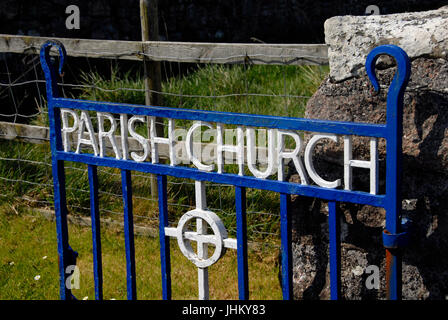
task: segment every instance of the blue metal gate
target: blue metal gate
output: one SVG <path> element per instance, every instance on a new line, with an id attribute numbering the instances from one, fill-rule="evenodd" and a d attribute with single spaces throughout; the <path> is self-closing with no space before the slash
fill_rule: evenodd
<path id="1" fill-rule="evenodd" d="M 328 201 L 329 217 L 330 282 L 331 299 L 339 299 L 341 290 L 340 232 L 338 202 L 347 202 L 382 207 L 386 212 L 386 224 L 383 233 L 383 241 L 386 252 L 386 275 L 388 299 L 401 299 L 401 247 L 406 243 L 406 234 L 401 226 L 402 124 L 404 90 L 410 76 L 410 63 L 407 55 L 401 48 L 391 45 L 384 45 L 374 48 L 369 54 L 366 61 L 367 73 L 376 91 L 380 89 L 375 73 L 375 65 L 378 57 L 385 54 L 393 57 L 397 64 L 397 71 L 388 91 L 387 102 L 387 124 L 355 123 L 234 113 L 204 111 L 164 107 L 111 103 L 61 98 L 58 93 L 57 80 L 58 73 L 62 75 L 66 52 L 61 42 L 49 41 L 41 47 L 40 57 L 46 80 L 54 188 L 54 203 L 57 228 L 61 300 L 75 298 L 66 284 L 67 276 L 65 272 L 67 266 L 76 264 L 77 253 L 70 248 L 68 235 L 64 161 L 82 162 L 88 165 L 88 174 L 90 187 L 95 289 L 96 299 L 102 299 L 102 273 L 97 166 L 103 166 L 121 169 L 124 210 L 124 223 L 127 275 L 127 299 L 136 299 L 136 282 L 131 178 L 131 171 L 138 171 L 157 175 L 159 200 L 159 227 L 163 299 L 171 299 L 169 236 L 173 236 L 177 231 L 168 227 L 167 192 L 167 176 L 171 176 L 196 180 L 199 184 L 204 181 L 233 185 L 235 189 L 237 228 L 236 242 L 220 240 L 215 245 L 237 248 L 239 299 L 249 299 L 248 279 L 246 224 L 246 187 L 273 191 L 280 194 L 281 259 L 282 291 L 284 299 L 292 299 L 291 216 L 288 209 L 290 195 L 314 197 Z M 378 138 L 386 138 L 386 193 L 377 195 L 377 186 L 372 185 L 370 193 L 336 188 L 340 185 L 326 187 L 282 181 L 262 179 L 255 177 L 213 171 L 167 164 L 130 160 L 124 156 L 115 158 L 94 154 L 73 152 L 64 147 L 64 138 L 61 133 L 61 122 L 65 121 L 60 110 L 79 110 L 83 112 L 91 111 L 148 117 L 160 117 L 239 126 L 295 131 L 319 132 L 328 137 L 342 135 L 349 142 L 352 135 L 370 137 L 376 150 Z M 59 68 L 50 60 L 50 49 L 54 45 L 59 51 Z M 354 160 L 349 159 L 349 165 L 367 167 Z M 204 211 L 199 204 L 196 214 L 199 218 Z M 199 268 L 205 266 L 198 263 Z"/>

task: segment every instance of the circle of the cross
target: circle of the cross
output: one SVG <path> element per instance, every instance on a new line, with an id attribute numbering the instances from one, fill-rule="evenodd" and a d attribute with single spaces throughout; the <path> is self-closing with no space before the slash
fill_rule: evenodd
<path id="1" fill-rule="evenodd" d="M 214 212 L 198 209 L 194 209 L 184 214 L 179 221 L 176 232 L 177 234 L 177 239 L 179 247 L 182 253 L 199 268 L 206 268 L 217 262 L 225 252 L 225 248 L 222 241 L 227 238 L 227 232 L 221 220 Z M 204 220 L 209 225 L 213 231 L 213 234 L 203 234 L 198 232 L 188 232 L 187 229 L 189 220 L 197 218 Z M 198 249 L 204 244 L 213 244 L 215 247 L 215 251 L 211 257 L 207 258 L 209 252 L 205 251 L 205 258 L 199 256 L 192 248 L 190 241 L 196 241 Z"/>

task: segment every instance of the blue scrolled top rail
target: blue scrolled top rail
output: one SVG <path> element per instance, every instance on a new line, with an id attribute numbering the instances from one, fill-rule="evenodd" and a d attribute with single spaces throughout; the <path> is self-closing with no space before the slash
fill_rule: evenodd
<path id="1" fill-rule="evenodd" d="M 68 244 L 67 217 L 65 186 L 64 161 L 82 162 L 89 166 L 89 172 L 96 173 L 92 168 L 103 166 L 118 168 L 123 170 L 123 182 L 126 187 L 129 182 L 128 172 L 135 170 L 165 176 L 171 176 L 233 185 L 238 188 L 254 188 L 274 191 L 284 195 L 297 195 L 320 198 L 329 201 L 330 221 L 334 237 L 330 241 L 330 275 L 340 275 L 340 264 L 338 232 L 337 202 L 346 202 L 371 205 L 384 208 L 386 212 L 386 225 L 383 237 L 386 250 L 388 297 L 392 299 L 401 299 L 401 264 L 399 246 L 406 234 L 400 230 L 402 159 L 402 124 L 404 91 L 409 80 L 411 68 L 409 59 L 405 51 L 395 45 L 384 45 L 374 48 L 368 55 L 366 61 L 366 72 L 376 92 L 381 89 L 375 73 L 376 60 L 382 55 L 388 55 L 394 58 L 397 64 L 397 70 L 388 90 L 386 116 L 386 124 L 359 123 L 286 117 L 185 109 L 168 107 L 150 106 L 60 98 L 57 83 L 58 75 L 62 76 L 66 55 L 64 45 L 57 41 L 48 41 L 42 47 L 40 53 L 41 64 L 45 75 L 47 96 L 54 184 L 56 220 L 58 237 L 58 250 L 60 259 L 59 270 L 61 279 L 60 290 L 62 299 L 69 299 L 73 297 L 65 282 L 67 278 L 64 268 L 75 259 L 75 254 Z M 138 162 L 71 152 L 64 152 L 61 135 L 61 108 L 161 117 L 245 126 L 292 130 L 383 138 L 387 139 L 386 154 L 386 191 L 384 195 L 375 195 L 364 192 L 325 188 L 273 180 L 262 180 L 255 177 L 213 172 L 206 172 L 193 168 L 146 162 Z M 128 298 L 135 298 L 135 271 L 129 266 Z M 101 258 L 99 247 L 94 259 L 96 274 L 95 278 L 96 286 L 100 287 L 101 276 L 100 272 Z M 331 280 L 332 298 L 339 298 L 340 280 Z M 59 54 L 59 64 L 57 68 L 50 55 L 50 47 L 57 47 Z M 131 237 L 133 230 L 130 225 L 127 236 L 130 251 L 126 254 L 133 256 Z M 285 270 L 284 285 L 290 284 L 291 279 L 290 271 Z M 288 287 L 284 292 L 284 297 L 290 298 L 292 290 Z M 92 200 L 93 211 L 97 214 L 97 199 Z M 289 260 L 284 262 L 283 266 L 290 264 Z M 291 219 L 285 212 L 285 219 Z M 133 221 L 130 215 L 128 222 Z M 96 297 L 102 297 L 99 292 Z"/>

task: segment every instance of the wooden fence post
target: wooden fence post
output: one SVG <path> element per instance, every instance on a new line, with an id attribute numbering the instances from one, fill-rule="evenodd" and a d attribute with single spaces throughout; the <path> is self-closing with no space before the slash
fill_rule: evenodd
<path id="1" fill-rule="evenodd" d="M 145 56 L 143 57 L 144 69 L 145 97 L 145 105 L 161 105 L 161 96 L 156 92 L 161 92 L 161 63 L 158 61 L 151 61 Z M 140 0 L 140 14 L 142 37 L 142 41 L 159 41 L 158 15 L 158 0 Z M 154 199 L 158 197 L 157 191 L 158 187 L 155 175 L 151 175 L 151 194 Z M 163 130 L 162 118 L 156 118 L 156 130 L 157 136 L 163 136 L 164 128 Z M 149 136 L 149 124 L 148 126 L 148 138 Z"/>

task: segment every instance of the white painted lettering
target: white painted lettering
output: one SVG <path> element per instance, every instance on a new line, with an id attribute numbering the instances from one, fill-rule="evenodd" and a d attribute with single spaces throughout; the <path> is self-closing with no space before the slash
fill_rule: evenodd
<path id="1" fill-rule="evenodd" d="M 141 135 L 135 132 L 134 125 L 135 121 L 139 121 L 145 123 L 147 119 L 143 116 L 134 116 L 130 118 L 128 122 L 128 126 L 129 134 L 134 138 L 142 145 L 143 149 L 143 155 L 139 156 L 136 152 L 131 152 L 131 157 L 134 161 L 141 162 L 145 161 L 148 155 L 149 151 L 149 147 L 147 139 Z"/>
<path id="2" fill-rule="evenodd" d="M 329 188 L 335 188 L 341 185 L 341 178 L 334 181 L 328 181 L 319 176 L 315 170 L 312 158 L 312 153 L 317 142 L 322 139 L 329 139 L 337 143 L 337 135 L 323 135 L 319 134 L 313 136 L 308 143 L 305 149 L 305 165 L 308 173 L 312 180 L 317 184 L 322 187 Z"/>
<path id="3" fill-rule="evenodd" d="M 65 153 L 71 150 L 71 146 L 69 134 L 75 132 L 79 125 L 79 118 L 76 112 L 70 109 L 61 109 L 62 127 L 61 132 L 62 130 L 62 140 Z M 69 127 L 69 122 L 67 116 L 69 114 L 72 116 L 73 120 L 73 126 Z"/>
<path id="4" fill-rule="evenodd" d="M 116 159 L 120 159 L 121 155 L 117 145 L 114 133 L 117 127 L 116 122 L 113 115 L 108 113 L 97 112 L 98 124 L 98 130 L 99 152 L 99 156 L 104 158 L 105 152 L 105 147 L 104 138 L 108 138 L 112 146 Z M 104 118 L 108 119 L 110 123 L 110 129 L 107 131 L 104 130 Z"/>
<path id="5" fill-rule="evenodd" d="M 92 124 L 92 123 L 87 111 L 83 110 L 82 109 L 79 123 L 78 140 L 77 147 L 75 152 L 78 153 L 80 152 L 80 145 L 83 144 L 92 146 L 94 153 L 95 156 L 98 156 L 99 152 L 94 130 Z M 84 139 L 83 137 L 85 128 L 86 128 L 89 136 L 89 139 Z"/>

